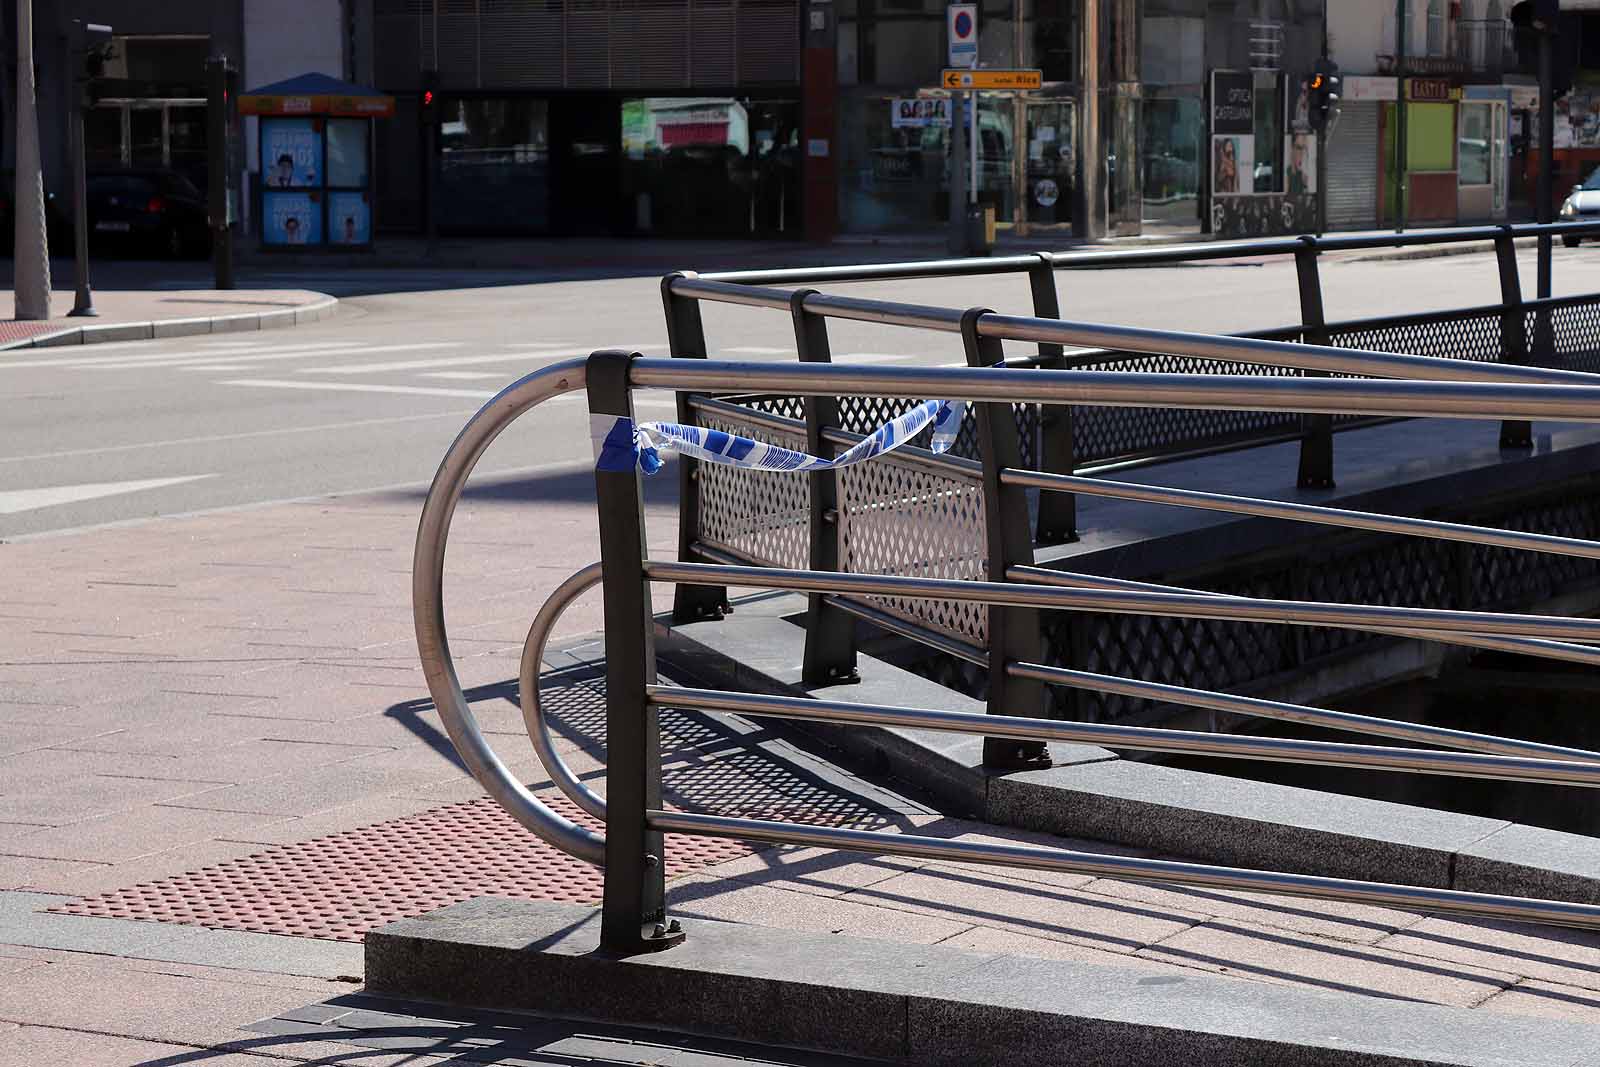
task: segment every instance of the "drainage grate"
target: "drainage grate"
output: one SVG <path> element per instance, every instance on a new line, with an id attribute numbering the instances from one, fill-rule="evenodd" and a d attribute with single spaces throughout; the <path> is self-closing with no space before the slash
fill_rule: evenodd
<path id="1" fill-rule="evenodd" d="M 483 895 L 570 902 L 598 902 L 602 891 L 602 872 L 535 838 L 490 798 L 483 798 L 267 851 L 251 857 L 57 906 L 52 912 L 150 921 L 358 942 L 369 929 Z M 667 834 L 667 877 L 674 877 L 754 851 L 752 846 L 732 841 Z M 593 823 L 563 796 L 544 796 L 545 801 L 572 820 Z"/>

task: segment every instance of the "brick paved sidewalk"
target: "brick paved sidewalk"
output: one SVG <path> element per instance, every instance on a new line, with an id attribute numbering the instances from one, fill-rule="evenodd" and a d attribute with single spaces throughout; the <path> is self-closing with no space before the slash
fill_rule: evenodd
<path id="1" fill-rule="evenodd" d="M 507 891 L 493 873 L 538 847 L 513 829 L 478 859 L 440 856 L 450 843 L 426 830 L 465 805 L 499 817 L 452 758 L 417 667 L 410 620 L 410 550 L 421 493 L 406 492 L 256 508 L 0 544 L 8 588 L 0 620 L 0 899 L 22 900 L 24 918 L 123 930 L 128 922 L 46 913 L 51 906 L 95 915 L 95 901 L 121 901 L 123 915 L 138 915 L 137 900 L 292 856 L 335 855 L 388 835 L 421 859 L 455 868 L 450 895 Z M 739 850 L 686 864 L 670 888 L 676 914 L 1177 972 L 1197 971 L 1473 1008 L 1600 1022 L 1600 936 L 1455 922 L 1398 911 L 1195 889 L 1163 889 L 1079 876 L 789 850 Z M 276 971 L 188 974 L 116 958 L 7 946 L 0 934 L 0 1025 L 29 1026 L 17 1047 L 56 1049 L 63 1062 L 164 1062 L 154 1053 L 128 1059 L 128 1049 L 81 1055 L 72 1026 L 125 1040 L 226 1043 L 198 1026 L 208 1019 L 230 1035 L 253 1021 L 339 992 L 327 975 L 281 981 Z M 483 723 L 514 769 L 542 782 L 509 695 L 527 624 L 544 594 L 594 555 L 594 514 L 587 502 L 545 501 L 533 510 L 502 489 L 463 502 L 453 534 L 446 606 L 463 683 L 477 694 Z M 676 803 L 699 810 L 803 816 L 966 839 L 1044 840 L 944 817 L 839 775 L 753 726 L 680 717 L 668 723 L 668 777 Z M 582 644 L 563 657 L 562 747 L 578 771 L 603 787 L 599 680 L 585 670 Z M 251 906 L 157 916 L 224 930 L 256 930 L 233 913 L 272 911 L 276 883 L 265 877 L 228 883 Z M 335 911 L 375 892 L 359 883 L 351 893 L 289 903 L 325 926 L 296 932 L 337 939 L 366 918 L 359 911 L 334 930 Z M 598 596 L 575 606 L 565 632 L 583 634 L 600 626 Z M 653 550 L 670 554 L 671 514 L 652 511 Z M 144 986 L 167 1008 L 140 1007 Z"/>

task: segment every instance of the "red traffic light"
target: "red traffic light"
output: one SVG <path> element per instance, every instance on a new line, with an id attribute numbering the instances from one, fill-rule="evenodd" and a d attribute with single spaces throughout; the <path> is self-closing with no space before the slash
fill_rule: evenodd
<path id="1" fill-rule="evenodd" d="M 434 100 L 434 93 L 431 89 L 423 91 L 422 102 L 424 107 L 432 107 Z"/>

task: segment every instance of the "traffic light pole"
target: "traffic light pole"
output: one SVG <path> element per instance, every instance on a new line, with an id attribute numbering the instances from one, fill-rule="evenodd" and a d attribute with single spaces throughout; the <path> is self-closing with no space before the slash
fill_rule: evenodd
<path id="1" fill-rule="evenodd" d="M 212 235 L 212 252 L 215 289 L 230 290 L 235 288 L 233 233 L 229 208 L 230 185 L 233 179 L 229 150 L 233 126 L 231 110 L 234 103 L 229 88 L 230 65 L 226 57 L 217 56 L 207 60 L 208 118 L 208 219 Z"/>
<path id="2" fill-rule="evenodd" d="M 97 317 L 89 277 L 88 225 L 86 195 L 86 153 L 85 98 L 88 91 L 87 76 L 81 75 L 69 105 L 69 148 L 72 158 L 72 182 L 74 215 L 75 291 L 74 306 L 68 314 L 72 317 Z"/>
<path id="3" fill-rule="evenodd" d="M 1553 214 L 1553 138 L 1554 116 L 1553 67 L 1553 28 L 1545 28 L 1538 33 L 1539 61 L 1540 145 L 1540 170 L 1537 187 L 1537 222 L 1551 223 Z M 1537 297 L 1543 299 L 1551 296 L 1551 276 L 1552 242 L 1549 234 L 1541 234 L 1537 240 Z"/>

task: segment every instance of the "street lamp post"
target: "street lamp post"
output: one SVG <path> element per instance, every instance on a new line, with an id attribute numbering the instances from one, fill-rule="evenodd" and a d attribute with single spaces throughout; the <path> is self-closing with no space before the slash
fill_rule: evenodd
<path id="1" fill-rule="evenodd" d="M 17 59 L 14 216 L 14 284 L 15 318 L 19 320 L 45 320 L 50 315 L 50 269 L 36 105 L 35 78 L 32 51 L 32 0 L 17 0 Z"/>

